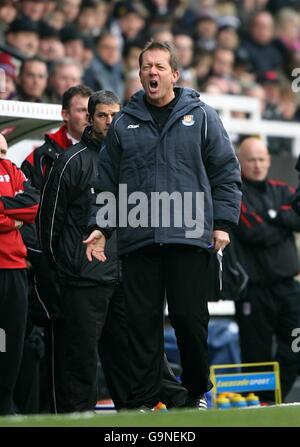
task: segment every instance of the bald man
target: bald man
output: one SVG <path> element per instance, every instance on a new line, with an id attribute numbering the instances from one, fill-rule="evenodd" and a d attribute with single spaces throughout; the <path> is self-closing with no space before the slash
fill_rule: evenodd
<path id="1" fill-rule="evenodd" d="M 245 301 L 236 302 L 236 315 L 240 330 L 240 337 L 242 357 L 243 362 L 255 362 L 278 361 L 280 365 L 281 384 L 283 399 L 287 396 L 298 374 L 299 362 L 299 353 L 293 352 L 292 345 L 293 341 L 292 330 L 300 327 L 300 291 L 299 284 L 294 278 L 299 272 L 299 262 L 293 233 L 300 231 L 300 219 L 291 207 L 291 203 L 294 193 L 293 189 L 285 183 L 269 179 L 268 174 L 271 162 L 267 147 L 260 139 L 248 138 L 242 142 L 239 152 L 239 157 L 243 180 L 243 198 L 240 218 L 237 234 L 237 238 L 244 254 L 243 259 L 250 280 Z M 274 355 L 274 335 L 276 339 L 276 351 Z M 265 398 L 272 400 L 270 393 Z"/>
<path id="2" fill-rule="evenodd" d="M 0 415 L 13 413 L 12 402 L 13 395 L 22 357 L 26 323 L 27 307 L 27 296 L 26 249 L 19 230 L 23 223 L 33 223 L 37 214 L 39 194 L 29 184 L 21 170 L 16 167 L 12 162 L 6 159 L 8 147 L 4 136 L 0 134 L 0 326 L 2 338 L 0 357 Z"/>

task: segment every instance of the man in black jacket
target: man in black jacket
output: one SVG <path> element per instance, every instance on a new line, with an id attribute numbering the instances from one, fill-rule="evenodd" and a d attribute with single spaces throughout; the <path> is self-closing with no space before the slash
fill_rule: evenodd
<path id="1" fill-rule="evenodd" d="M 108 243 L 109 261 L 103 264 L 94 259 L 92 263 L 87 260 L 83 241 L 88 221 L 91 202 L 95 200 L 95 186 L 97 178 L 97 167 L 99 152 L 113 117 L 120 109 L 120 102 L 117 96 L 109 91 L 99 91 L 90 96 L 88 106 L 90 125 L 85 130 L 80 141 L 57 159 L 49 176 L 43 192 L 39 216 L 42 245 L 48 260 L 57 272 L 62 292 L 61 304 L 66 322 L 66 372 L 68 401 L 65 411 L 85 411 L 94 409 L 96 396 L 96 369 L 98 348 L 102 365 L 111 396 L 117 409 L 126 408 L 129 385 L 127 346 L 127 334 L 124 310 L 124 300 L 120 278 L 120 267 L 117 253 L 115 236 Z M 164 373 L 163 392 L 174 406 L 184 403 L 187 391 L 178 384 L 167 369 L 168 365 L 164 363 Z"/>
<path id="2" fill-rule="evenodd" d="M 20 229 L 28 251 L 28 259 L 33 267 L 30 271 L 31 286 L 30 301 L 30 316 L 34 323 L 44 328 L 45 354 L 48 395 L 41 404 L 41 411 L 62 412 L 63 408 L 64 397 L 61 403 L 59 396 L 63 395 L 64 386 L 59 375 L 60 364 L 63 360 L 64 322 L 60 306 L 60 293 L 55 272 L 51 271 L 38 241 L 35 225 L 25 225 Z M 79 141 L 88 121 L 87 107 L 89 98 L 92 93 L 91 88 L 81 85 L 77 85 L 66 90 L 62 99 L 62 118 L 64 123 L 56 132 L 46 134 L 44 144 L 34 149 L 22 163 L 21 168 L 31 183 L 35 187 L 42 193 L 42 188 L 47 178 L 53 163 L 57 157 Z"/>
<path id="3" fill-rule="evenodd" d="M 188 406 L 206 408 L 206 402 L 203 396 L 210 387 L 207 348 L 208 311 L 207 306 L 207 274 L 209 254 L 209 247 L 213 246 L 216 251 L 224 249 L 229 242 L 229 229 L 238 222 L 241 195 L 239 165 L 227 134 L 216 112 L 200 101 L 198 92 L 190 89 L 173 88 L 179 77 L 178 63 L 174 49 L 169 44 L 151 42 L 142 51 L 140 57 L 140 77 L 144 89 L 137 93 L 114 120 L 109 130 L 105 147 L 99 157 L 101 194 L 97 218 L 90 221 L 92 232 L 86 242 L 88 259 L 92 262 L 93 256 L 100 261 L 107 259 L 104 252 L 106 239 L 117 226 L 119 254 L 123 256 L 123 278 L 126 301 L 126 314 L 129 330 L 129 348 L 130 376 L 134 384 L 131 393 L 130 404 L 132 408 L 152 408 L 160 398 L 160 384 L 162 372 L 163 336 L 163 308 L 166 291 L 170 320 L 175 329 L 183 368 L 182 383 L 189 393 Z M 112 196 L 118 198 L 118 214 L 113 214 L 109 208 L 113 203 Z M 107 209 L 111 219 L 105 222 Z"/>
<path id="4" fill-rule="evenodd" d="M 299 263 L 296 244 L 293 233 L 300 231 L 300 219 L 290 205 L 294 196 L 294 190 L 285 183 L 269 179 L 268 174 L 270 166 L 270 156 L 267 148 L 263 142 L 255 138 L 248 138 L 241 143 L 239 155 L 243 180 L 243 197 L 239 225 L 236 234 L 243 253 L 243 264 L 247 271 L 249 278 L 247 294 L 242 301 L 236 303 L 236 314 L 240 332 L 241 353 L 243 362 L 265 362 L 274 360 L 279 361 L 282 393 L 284 399 L 292 386 L 298 374 L 299 362 L 299 353 L 294 352 L 292 348 L 293 339 L 292 330 L 300 327 L 300 289 L 299 284 L 294 278 L 299 272 Z M 276 349 L 274 354 L 274 337 L 276 337 Z M 266 395 L 267 400 L 275 397 Z"/>

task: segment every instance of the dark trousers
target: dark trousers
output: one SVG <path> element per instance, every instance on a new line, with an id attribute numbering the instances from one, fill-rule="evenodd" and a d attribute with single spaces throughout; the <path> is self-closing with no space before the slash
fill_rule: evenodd
<path id="1" fill-rule="evenodd" d="M 66 386 L 64 381 L 65 337 L 65 323 L 61 309 L 61 299 L 57 274 L 49 266 L 46 257 L 42 254 L 34 254 L 30 259 L 34 267 L 34 273 L 31 277 L 31 291 L 29 299 L 30 304 L 29 311 L 31 318 L 37 326 L 43 327 L 44 331 L 45 355 L 41 365 L 41 382 L 40 411 L 50 413 L 61 413 L 66 411 Z"/>
<path id="2" fill-rule="evenodd" d="M 51 317 L 48 321 L 44 323 L 45 355 L 45 369 L 43 379 L 45 383 L 44 384 L 48 391 L 47 402 L 41 402 L 43 407 L 48 403 L 50 412 L 53 413 L 64 413 L 68 411 L 67 398 L 67 387 L 65 373 L 65 343 L 66 339 L 65 334 L 65 321 L 62 316 L 58 318 Z"/>
<path id="3" fill-rule="evenodd" d="M 65 365 L 68 401 L 67 405 L 68 411 L 83 411 L 94 410 L 96 402 L 96 379 L 98 352 L 100 356 L 102 366 L 111 396 L 117 409 L 125 407 L 128 389 L 128 378 L 126 367 L 128 361 L 127 354 L 127 345 L 124 311 L 123 294 L 119 286 L 112 285 L 110 286 L 84 287 L 67 287 L 62 290 L 62 307 L 65 319 Z"/>
<path id="4" fill-rule="evenodd" d="M 96 402 L 96 381 L 97 359 L 99 355 L 108 388 L 116 409 L 119 410 L 127 408 L 131 385 L 128 352 L 128 335 L 125 316 L 125 307 L 123 287 L 119 286 L 103 286 L 83 288 L 64 288 L 62 297 L 65 320 L 65 360 L 60 362 L 60 369 L 64 366 L 66 374 L 59 373 L 60 379 L 55 387 L 58 391 L 56 398 L 60 408 L 64 411 L 82 411 L 93 410 Z M 185 404 L 187 397 L 187 390 L 178 382 L 169 366 L 166 358 L 163 358 L 163 375 L 161 385 L 161 392 L 162 398 L 168 407 L 179 407 Z M 67 396 L 61 392 L 67 390 Z"/>
<path id="5" fill-rule="evenodd" d="M 300 327 L 300 287 L 298 282 L 292 279 L 290 279 L 269 287 L 260 287 L 250 286 L 247 295 L 247 302 L 236 302 L 236 316 L 239 327 L 242 359 L 243 363 L 252 362 L 257 362 L 278 361 L 280 366 L 281 387 L 283 398 L 287 395 L 297 377 L 300 364 L 300 354 L 292 351 L 292 343 L 294 339 L 292 336 L 293 329 Z M 275 337 L 275 352 L 272 352 L 274 347 L 274 335 Z"/>
<path id="6" fill-rule="evenodd" d="M 191 397 L 197 397 L 207 391 L 209 374 L 208 363 L 207 337 L 209 314 L 208 316 L 206 289 L 208 264 L 208 253 L 196 246 L 171 245 L 152 245 L 138 250 L 123 257 L 123 281 L 124 285 L 129 342 L 129 360 L 131 385 L 130 408 L 136 408 L 142 405 L 155 405 L 161 398 L 161 383 L 163 364 L 163 308 L 166 291 L 170 321 L 174 328 L 181 357 L 182 371 L 182 384 L 188 391 Z"/>
<path id="7" fill-rule="evenodd" d="M 22 357 L 24 342 L 27 313 L 27 295 L 28 293 L 26 269 L 0 269 L 0 327 L 2 334 L 2 339 L 5 332 L 5 352 L 0 352 L 0 415 L 9 414 L 13 412 L 12 403 L 13 395 L 20 367 Z"/>

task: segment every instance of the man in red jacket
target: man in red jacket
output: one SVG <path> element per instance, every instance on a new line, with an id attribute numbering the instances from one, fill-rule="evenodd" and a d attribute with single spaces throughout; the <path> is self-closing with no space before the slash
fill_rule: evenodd
<path id="1" fill-rule="evenodd" d="M 82 85 L 78 85 L 68 89 L 64 94 L 62 100 L 62 110 L 61 112 L 64 123 L 55 133 L 49 133 L 45 135 L 45 141 L 43 145 L 33 150 L 22 163 L 21 168 L 34 187 L 41 190 L 47 176 L 54 160 L 62 153 L 74 144 L 78 143 L 85 128 L 88 124 L 88 117 L 87 110 L 88 100 L 93 91 L 90 88 Z"/>
<path id="2" fill-rule="evenodd" d="M 28 293 L 27 286 L 26 261 L 27 251 L 19 230 L 23 223 L 33 223 L 37 214 L 39 198 L 38 192 L 32 188 L 22 172 L 10 161 L 6 159 L 7 143 L 4 137 L 0 133 L 0 325 L 2 337 L 4 333 L 5 343 L 1 343 L 0 362 L 0 415 L 12 413 L 12 398 L 22 357 L 27 313 L 27 297 Z"/>

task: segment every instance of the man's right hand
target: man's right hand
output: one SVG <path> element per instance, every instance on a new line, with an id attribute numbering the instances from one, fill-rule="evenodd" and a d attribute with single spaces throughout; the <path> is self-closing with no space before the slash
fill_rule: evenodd
<path id="1" fill-rule="evenodd" d="M 22 221 L 16 220 L 15 221 L 15 228 L 20 229 L 22 227 L 23 223 Z"/>
<path id="2" fill-rule="evenodd" d="M 102 262 L 106 261 L 106 257 L 104 251 L 105 251 L 106 239 L 104 235 L 98 230 L 94 230 L 89 236 L 86 240 L 83 241 L 84 245 L 85 243 L 87 247 L 86 249 L 86 253 L 87 257 L 90 262 L 93 260 L 93 257 Z"/>

